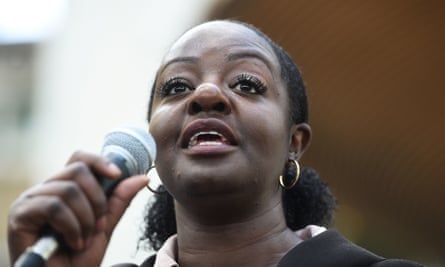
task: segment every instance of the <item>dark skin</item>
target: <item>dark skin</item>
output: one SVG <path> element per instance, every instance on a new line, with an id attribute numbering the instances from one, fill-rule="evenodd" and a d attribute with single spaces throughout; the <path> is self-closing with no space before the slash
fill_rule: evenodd
<path id="1" fill-rule="evenodd" d="M 296 244 L 296 235 L 285 225 L 278 179 L 288 159 L 299 159 L 310 141 L 311 131 L 307 124 L 290 125 L 287 90 L 280 78 L 280 67 L 272 50 L 266 42 L 248 28 L 231 22 L 211 22 L 196 27 L 184 34 L 172 47 L 165 57 L 159 70 L 151 117 L 150 130 L 157 144 L 156 168 L 164 184 L 175 199 L 178 234 L 178 260 L 181 267 L 212 266 L 276 266 L 280 258 Z M 68 250 L 60 251 L 47 262 L 47 266 L 98 266 L 102 259 L 113 230 L 131 200 L 148 182 L 146 176 L 136 176 L 119 184 L 110 199 L 106 200 L 92 173 L 113 178 L 119 177 L 119 171 L 103 157 L 79 151 L 73 155 L 63 170 L 47 181 L 24 192 L 11 207 L 8 224 L 9 247 L 11 262 L 38 239 L 41 228 L 49 224 L 67 240 Z"/>
<path id="2" fill-rule="evenodd" d="M 280 258 L 297 244 L 295 234 L 286 226 L 281 201 L 281 190 L 278 184 L 278 179 L 288 158 L 299 159 L 309 142 L 311 133 L 308 124 L 289 125 L 287 92 L 280 78 L 280 67 L 272 50 L 266 42 L 255 33 L 241 25 L 228 22 L 212 22 L 197 27 L 188 32 L 177 41 L 165 57 L 158 74 L 157 92 L 154 98 L 150 129 L 158 145 L 157 170 L 165 186 L 175 199 L 178 236 L 178 260 L 181 267 L 194 266 L 276 266 Z M 198 143 L 191 146 L 189 140 L 194 134 L 201 135 L 214 130 L 225 137 L 214 136 L 214 143 Z"/>
<path id="3" fill-rule="evenodd" d="M 11 206 L 8 222 L 8 243 L 11 263 L 15 262 L 21 253 L 28 247 L 34 244 L 40 236 L 40 231 L 45 225 L 49 225 L 62 235 L 66 242 L 68 250 L 59 250 L 46 263 L 46 267 L 75 266 L 80 267 L 100 265 L 113 230 L 132 198 L 148 183 L 147 176 L 136 176 L 126 180 L 120 184 L 108 200 L 106 198 L 94 177 L 93 172 L 107 177 L 116 178 L 120 176 L 120 171 L 106 159 L 97 155 L 78 151 L 72 155 L 65 168 L 50 179 L 25 191 Z"/>

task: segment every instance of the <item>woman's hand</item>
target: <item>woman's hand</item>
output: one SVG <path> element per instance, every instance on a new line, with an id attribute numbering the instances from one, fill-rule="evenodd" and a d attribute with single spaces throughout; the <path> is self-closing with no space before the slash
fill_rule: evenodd
<path id="1" fill-rule="evenodd" d="M 39 239 L 42 229 L 49 226 L 62 236 L 67 248 L 60 249 L 47 261 L 46 266 L 77 266 L 82 267 L 99 266 L 101 262 L 113 230 L 128 205 L 137 192 L 147 184 L 148 180 L 147 176 L 137 176 L 125 180 L 118 185 L 108 200 L 96 180 L 95 174 L 114 179 L 120 177 L 120 170 L 106 158 L 85 152 L 75 152 L 63 170 L 52 178 L 25 191 L 12 205 L 9 213 L 8 226 L 8 243 L 11 263 L 14 263 L 27 247 L 31 246 Z"/>

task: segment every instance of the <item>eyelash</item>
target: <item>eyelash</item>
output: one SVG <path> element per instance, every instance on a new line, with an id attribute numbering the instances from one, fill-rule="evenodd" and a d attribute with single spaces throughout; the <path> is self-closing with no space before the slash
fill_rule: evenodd
<path id="1" fill-rule="evenodd" d="M 234 81 L 229 84 L 229 88 L 240 93 L 247 94 L 263 94 L 267 89 L 266 85 L 262 81 L 256 77 L 250 74 L 242 73 L 236 77 Z M 160 85 L 156 91 L 160 97 L 164 97 L 171 96 L 179 94 L 184 93 L 188 90 L 191 91 L 195 89 L 186 79 L 179 77 L 174 77 L 169 79 Z M 236 88 L 239 86 L 248 86 L 247 91 L 242 88 Z M 174 90 L 179 89 L 180 87 L 180 91 L 172 92 Z"/>
<path id="2" fill-rule="evenodd" d="M 169 79 L 165 82 L 161 84 L 158 88 L 157 92 L 159 96 L 164 97 L 172 95 L 180 94 L 186 92 L 187 88 L 189 90 L 194 90 L 195 88 L 189 84 L 189 83 L 186 79 L 178 77 L 174 77 Z M 172 93 L 172 91 L 179 88 L 180 87 L 182 87 L 181 91 Z"/>
<path id="3" fill-rule="evenodd" d="M 250 94 L 263 94 L 267 89 L 266 85 L 259 79 L 256 77 L 250 74 L 243 73 L 243 74 L 238 75 L 233 83 L 229 84 L 229 87 L 233 90 L 243 93 Z M 247 86 L 245 85 L 249 86 L 249 91 L 246 91 L 240 88 L 236 88 L 239 86 Z M 254 91 L 253 93 L 251 90 L 252 88 Z"/>

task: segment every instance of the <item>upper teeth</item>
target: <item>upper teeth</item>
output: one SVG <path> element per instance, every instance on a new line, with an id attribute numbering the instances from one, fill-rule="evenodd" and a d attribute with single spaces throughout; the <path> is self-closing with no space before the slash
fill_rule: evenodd
<path id="1" fill-rule="evenodd" d="M 194 134 L 190 139 L 188 146 L 190 147 L 194 146 L 198 144 L 198 137 L 201 135 L 215 135 L 222 139 L 219 141 L 204 141 L 200 142 L 200 145 L 219 145 L 226 142 L 227 140 L 223 135 L 215 131 L 207 131 L 203 132 L 199 132 Z"/>

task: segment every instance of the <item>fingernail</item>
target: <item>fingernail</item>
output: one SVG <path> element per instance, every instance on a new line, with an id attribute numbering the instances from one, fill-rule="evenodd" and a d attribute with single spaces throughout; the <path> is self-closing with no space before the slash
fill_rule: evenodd
<path id="1" fill-rule="evenodd" d="M 110 162 L 109 165 L 109 170 L 114 173 L 116 174 L 120 174 L 121 172 L 118 166 L 112 162 Z"/>

